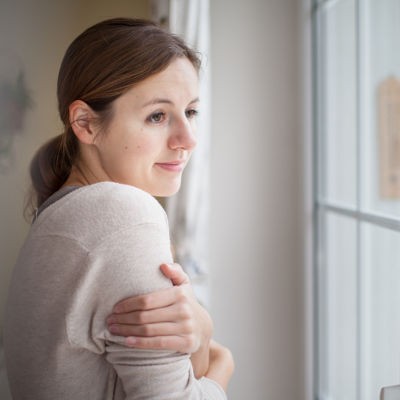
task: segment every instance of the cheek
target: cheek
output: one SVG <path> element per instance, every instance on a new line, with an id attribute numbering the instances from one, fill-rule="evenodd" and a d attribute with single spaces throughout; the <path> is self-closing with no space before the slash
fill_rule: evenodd
<path id="1" fill-rule="evenodd" d="M 124 152 L 140 158 L 157 154 L 160 148 L 160 143 L 153 138 L 146 137 L 142 137 L 132 141 L 129 143 L 125 143 L 124 148 Z"/>

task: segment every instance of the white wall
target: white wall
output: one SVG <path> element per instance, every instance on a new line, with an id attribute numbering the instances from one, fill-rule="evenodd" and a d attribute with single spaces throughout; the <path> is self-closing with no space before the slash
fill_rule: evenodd
<path id="1" fill-rule="evenodd" d="M 212 96 L 213 104 L 211 215 L 211 253 L 212 311 L 216 327 L 216 337 L 232 349 L 236 362 L 236 370 L 229 392 L 229 399 L 276 400 L 300 400 L 304 398 L 304 356 L 303 271 L 301 223 L 302 201 L 301 163 L 302 141 L 300 84 L 299 33 L 299 2 L 295 0 L 250 0 L 211 1 Z"/>

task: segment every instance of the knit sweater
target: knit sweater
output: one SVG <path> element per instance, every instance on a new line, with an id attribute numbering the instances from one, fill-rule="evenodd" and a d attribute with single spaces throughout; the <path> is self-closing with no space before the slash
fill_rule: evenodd
<path id="1" fill-rule="evenodd" d="M 167 219 L 161 206 L 149 194 L 130 186 L 107 182 L 102 182 L 77 189 L 58 200 L 44 210 L 33 224 L 15 266 L 9 292 L 4 329 L 4 339 L 6 362 L 11 391 L 15 400 L 29 400 L 166 399 L 226 399 L 225 393 L 217 383 L 207 378 L 195 379 L 188 355 L 169 351 L 131 349 L 124 345 L 123 338 L 111 334 L 107 329 L 106 320 L 116 302 L 128 297 L 170 287 L 172 283 L 162 275 L 159 265 L 172 262 Z"/>

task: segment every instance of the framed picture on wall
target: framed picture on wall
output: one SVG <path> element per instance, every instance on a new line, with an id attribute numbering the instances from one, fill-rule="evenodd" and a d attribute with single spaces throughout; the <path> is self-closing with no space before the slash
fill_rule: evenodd
<path id="1" fill-rule="evenodd" d="M 383 199 L 400 199 L 400 81 L 394 77 L 389 77 L 382 82 L 378 88 L 378 131 L 380 159 L 380 194 Z"/>

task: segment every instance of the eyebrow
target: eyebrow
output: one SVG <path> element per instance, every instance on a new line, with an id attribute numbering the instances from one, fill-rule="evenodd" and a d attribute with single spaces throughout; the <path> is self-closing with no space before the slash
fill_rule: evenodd
<path id="1" fill-rule="evenodd" d="M 143 104 L 142 108 L 149 106 L 149 105 L 164 104 L 174 104 L 171 100 L 163 98 L 155 98 Z M 199 97 L 196 97 L 196 98 L 189 102 L 189 105 L 200 101 Z"/>

